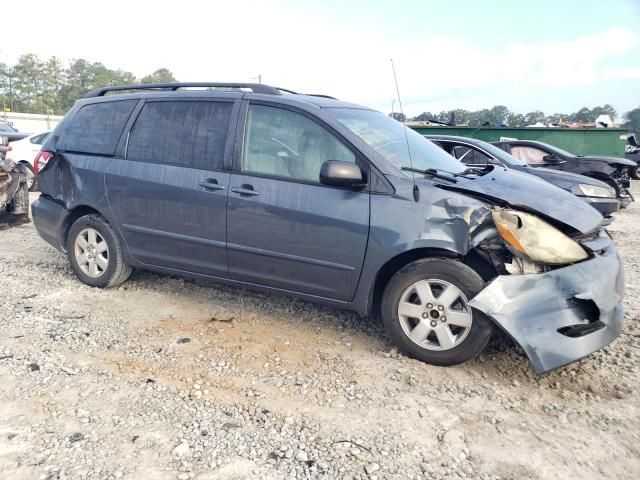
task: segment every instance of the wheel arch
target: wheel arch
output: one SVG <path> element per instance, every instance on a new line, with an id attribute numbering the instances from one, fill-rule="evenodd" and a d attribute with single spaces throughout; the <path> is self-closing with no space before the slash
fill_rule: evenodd
<path id="1" fill-rule="evenodd" d="M 68 236 L 71 226 L 77 219 L 90 214 L 97 214 L 101 216 L 106 219 L 106 218 L 101 212 L 94 208 L 90 206 L 86 205 L 79 205 L 68 211 L 69 212 L 62 223 L 60 232 L 61 236 L 61 244 L 64 250 L 66 247 Z"/>
<path id="2" fill-rule="evenodd" d="M 453 251 L 444 249 L 443 248 L 417 248 L 403 252 L 389 259 L 378 271 L 369 295 L 368 304 L 368 312 L 376 317 L 380 312 L 380 306 L 382 294 L 386 286 L 395 273 L 410 263 L 425 258 L 443 257 L 458 260 L 476 271 L 486 283 L 497 275 L 495 268 L 480 252 L 475 249 L 471 250 L 464 255 Z"/>

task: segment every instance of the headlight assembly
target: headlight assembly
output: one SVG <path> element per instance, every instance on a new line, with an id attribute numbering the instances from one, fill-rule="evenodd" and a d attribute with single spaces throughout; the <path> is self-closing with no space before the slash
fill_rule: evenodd
<path id="1" fill-rule="evenodd" d="M 602 187 L 593 185 L 585 184 L 579 184 L 578 189 L 584 196 L 593 197 L 616 198 L 616 193 L 614 189 L 610 187 Z"/>
<path id="2" fill-rule="evenodd" d="M 497 208 L 492 211 L 493 220 L 498 231 L 511 251 L 516 255 L 531 261 L 540 263 L 562 265 L 576 262 L 587 258 L 588 254 L 579 244 L 557 229 L 534 215 L 515 210 Z"/>

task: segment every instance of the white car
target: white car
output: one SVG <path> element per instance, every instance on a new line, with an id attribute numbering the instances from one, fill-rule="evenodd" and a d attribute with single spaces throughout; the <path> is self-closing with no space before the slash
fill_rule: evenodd
<path id="1" fill-rule="evenodd" d="M 29 167 L 32 173 L 34 172 L 34 161 L 43 143 L 49 134 L 48 132 L 28 136 L 20 140 L 10 142 L 8 146 L 9 148 L 6 154 L 6 158 L 18 163 L 24 163 Z M 33 191 L 37 189 L 37 183 L 34 175 L 32 175 L 28 182 L 30 191 Z"/>

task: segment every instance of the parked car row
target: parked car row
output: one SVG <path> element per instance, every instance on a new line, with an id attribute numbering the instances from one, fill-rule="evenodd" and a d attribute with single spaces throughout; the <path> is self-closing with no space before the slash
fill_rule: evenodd
<path id="1" fill-rule="evenodd" d="M 8 142 L 16 141 L 26 137 L 29 134 L 20 132 L 11 125 L 3 121 L 0 121 L 0 134 L 6 138 Z"/>
<path id="2" fill-rule="evenodd" d="M 380 112 L 324 96 L 302 95 L 261 84 L 175 83 L 100 88 L 78 101 L 42 146 L 43 166 L 37 176 L 41 193 L 31 209 L 40 237 L 67 254 L 72 268 L 79 280 L 94 287 L 113 287 L 127 280 L 133 267 L 208 279 L 270 292 L 280 292 L 381 318 L 392 340 L 407 354 L 435 365 L 451 365 L 469 360 L 486 346 L 495 328 L 503 329 L 524 349 L 537 373 L 546 372 L 576 360 L 610 343 L 621 332 L 624 281 L 621 262 L 603 224 L 607 222 L 592 204 L 608 215 L 613 211 L 613 185 L 557 172 L 561 189 L 548 182 L 553 174 L 524 166 L 500 149 L 458 140 L 435 139 L 444 149 Z M 467 165 L 459 161 L 482 150 L 487 164 Z"/>
<path id="3" fill-rule="evenodd" d="M 542 142 L 526 140 L 516 140 L 512 141 L 495 142 L 494 144 L 530 166 L 535 167 L 545 167 L 579 174 L 600 180 L 610 185 L 615 190 L 622 207 L 626 207 L 634 199 L 629 191 L 630 183 L 630 175 L 638 169 L 636 162 L 624 158 L 597 156 L 578 156 L 554 146 Z"/>
<path id="4" fill-rule="evenodd" d="M 613 220 L 612 214 L 619 210 L 619 205 L 616 190 L 605 182 L 581 175 L 542 167 L 533 167 L 490 143 L 471 138 L 440 135 L 442 136 L 428 135 L 426 137 L 441 147 L 450 154 L 467 165 L 475 167 L 485 167 L 492 165 L 537 176 L 542 179 L 577 196 L 599 211 L 605 219 L 607 224 Z"/>

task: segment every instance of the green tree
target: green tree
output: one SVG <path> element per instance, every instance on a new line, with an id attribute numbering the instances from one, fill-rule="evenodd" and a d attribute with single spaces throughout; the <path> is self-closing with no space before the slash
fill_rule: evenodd
<path id="1" fill-rule="evenodd" d="M 392 112 L 394 113 L 390 113 L 388 116 L 396 120 L 401 122 L 405 122 L 406 121 L 406 117 L 405 114 L 398 112 Z"/>
<path id="2" fill-rule="evenodd" d="M 510 112 L 507 117 L 507 122 L 505 123 L 511 127 L 524 127 L 525 125 L 525 116 L 522 114 L 511 112 Z"/>
<path id="3" fill-rule="evenodd" d="M 617 117 L 617 112 L 613 106 L 609 104 L 605 104 L 604 106 L 598 106 L 594 107 L 591 111 L 592 117 L 591 121 L 595 121 L 598 116 L 602 115 L 606 115 L 610 116 L 613 121 Z"/>
<path id="4" fill-rule="evenodd" d="M 151 74 L 144 77 L 140 80 L 140 84 L 155 83 L 168 83 L 177 81 L 172 72 L 166 68 L 160 68 Z"/>
<path id="5" fill-rule="evenodd" d="M 55 114 L 64 113 L 59 104 L 59 93 L 65 82 L 65 73 L 63 65 L 60 59 L 54 56 L 48 59 L 44 65 L 44 77 L 43 81 L 44 89 L 44 103 L 47 111 L 51 111 Z"/>
<path id="6" fill-rule="evenodd" d="M 11 67 L 4 63 L 0 62 L 0 106 L 4 109 L 13 109 L 14 98 L 13 93 L 13 79 L 14 75 L 12 67 Z"/>
<path id="7" fill-rule="evenodd" d="M 569 116 L 569 120 L 573 122 L 589 122 L 594 120 L 591 110 L 586 107 L 584 107 Z"/>
<path id="8" fill-rule="evenodd" d="M 452 121 L 448 122 L 454 125 L 465 125 L 469 123 L 470 117 L 470 111 L 463 109 L 455 109 L 450 111 L 450 115 L 449 119 Z"/>
<path id="9" fill-rule="evenodd" d="M 631 131 L 635 132 L 636 135 L 640 136 L 640 106 L 631 110 L 624 115 L 625 121 L 622 125 L 623 127 L 628 129 Z"/>
<path id="10" fill-rule="evenodd" d="M 427 121 L 437 118 L 435 117 L 437 116 L 430 112 L 424 112 L 420 114 L 413 118 L 414 121 Z"/>
<path id="11" fill-rule="evenodd" d="M 13 87 L 15 94 L 15 110 L 27 113 L 32 113 L 41 111 L 45 108 L 43 96 L 45 85 L 44 63 L 34 54 L 26 54 L 20 56 L 16 64 L 13 68 L 14 78 L 13 83 Z"/>
<path id="12" fill-rule="evenodd" d="M 499 105 L 492 107 L 489 111 L 488 119 L 491 125 L 500 125 L 507 124 L 510 112 L 508 108 L 503 105 Z"/>
<path id="13" fill-rule="evenodd" d="M 532 125 L 538 122 L 544 122 L 546 118 L 545 114 L 543 112 L 539 111 L 528 112 L 524 117 L 524 122 L 525 126 Z"/>
<path id="14" fill-rule="evenodd" d="M 469 123 L 468 121 L 470 127 L 479 127 L 484 125 L 485 123 L 490 122 L 490 110 L 486 109 L 482 109 L 477 111 L 471 112 L 469 116 Z"/>

